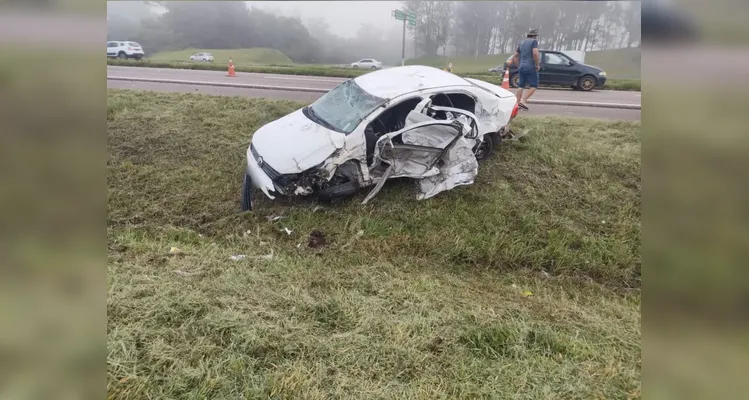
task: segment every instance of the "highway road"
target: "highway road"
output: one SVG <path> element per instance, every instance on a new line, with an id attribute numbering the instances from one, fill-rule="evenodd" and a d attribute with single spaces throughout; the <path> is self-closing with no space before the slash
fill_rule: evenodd
<path id="1" fill-rule="evenodd" d="M 143 78 L 201 82 L 201 85 L 131 81 L 107 79 L 107 87 L 112 88 L 162 91 L 169 92 L 186 92 L 219 95 L 255 97 L 311 102 L 320 97 L 323 93 L 297 91 L 292 88 L 332 89 L 346 78 L 249 73 L 238 73 L 236 77 L 226 77 L 226 72 L 135 67 L 107 66 L 107 76 L 122 78 Z M 640 110 L 533 104 L 533 99 L 542 100 L 613 103 L 640 105 L 640 92 L 604 91 L 580 92 L 569 90 L 542 90 L 537 92 L 528 104 L 531 108 L 525 115 L 553 115 L 611 119 L 640 120 Z M 210 86 L 211 82 L 222 83 L 231 83 L 281 87 L 286 90 L 255 89 L 220 86 Z"/>

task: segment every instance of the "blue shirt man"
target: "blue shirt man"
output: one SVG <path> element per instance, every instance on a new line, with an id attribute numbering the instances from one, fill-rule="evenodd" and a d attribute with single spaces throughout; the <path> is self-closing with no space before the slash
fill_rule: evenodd
<path id="1" fill-rule="evenodd" d="M 534 29 L 529 32 L 526 39 L 522 41 L 518 47 L 510 64 L 518 64 L 518 73 L 519 77 L 518 84 L 518 89 L 516 95 L 519 107 L 528 110 L 528 106 L 524 103 L 531 97 L 538 87 L 539 79 L 540 60 L 537 37 L 539 33 Z M 526 84 L 531 87 L 524 101 L 522 95 Z"/>

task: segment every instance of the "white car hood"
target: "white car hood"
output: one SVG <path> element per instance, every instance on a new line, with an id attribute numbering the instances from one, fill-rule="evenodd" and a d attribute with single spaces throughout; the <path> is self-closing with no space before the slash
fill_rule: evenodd
<path id="1" fill-rule="evenodd" d="M 345 141 L 345 135 L 328 129 L 314 122 L 306 117 L 300 108 L 291 114 L 269 123 L 257 130 L 252 138 L 252 144 L 264 162 L 281 174 L 288 174 L 299 173 L 323 163 L 327 159 L 337 150 L 343 148 Z"/>

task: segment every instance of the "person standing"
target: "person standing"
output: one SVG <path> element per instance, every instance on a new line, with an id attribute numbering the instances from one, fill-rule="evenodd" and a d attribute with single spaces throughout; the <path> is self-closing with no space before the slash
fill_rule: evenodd
<path id="1" fill-rule="evenodd" d="M 525 103 L 535 92 L 538 87 L 539 81 L 540 59 L 537 39 L 538 35 L 538 31 L 534 29 L 527 34 L 527 38 L 523 40 L 517 48 L 510 64 L 518 64 L 518 74 L 519 76 L 518 87 L 516 95 L 519 107 L 525 110 L 529 109 Z M 531 87 L 527 95 L 524 100 L 522 97 L 526 83 Z"/>

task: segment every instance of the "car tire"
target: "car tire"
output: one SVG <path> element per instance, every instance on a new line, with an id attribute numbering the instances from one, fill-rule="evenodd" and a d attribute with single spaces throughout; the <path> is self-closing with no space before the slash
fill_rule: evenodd
<path id="1" fill-rule="evenodd" d="M 500 147 L 502 140 L 502 136 L 504 133 L 504 129 L 500 129 L 500 130 L 491 135 L 493 143 L 493 148 L 495 149 L 499 147 Z"/>
<path id="2" fill-rule="evenodd" d="M 250 176 L 247 174 L 245 174 L 243 183 L 242 187 L 241 204 L 241 211 L 243 212 L 252 211 L 254 207 L 253 188 Z"/>
<path id="3" fill-rule="evenodd" d="M 596 87 L 597 81 L 595 77 L 591 75 L 584 75 L 578 82 L 578 88 L 583 91 L 590 91 Z"/>
<path id="4" fill-rule="evenodd" d="M 373 70 L 377 70 L 377 67 L 375 66 L 373 66 L 369 69 Z"/>
<path id="5" fill-rule="evenodd" d="M 352 68 L 357 69 L 359 68 L 358 65 L 353 65 Z"/>
<path id="6" fill-rule="evenodd" d="M 485 134 L 483 140 L 483 141 L 474 151 L 474 153 L 478 162 L 482 162 L 490 158 L 493 153 L 494 147 L 494 141 L 491 134 Z"/>
<path id="7" fill-rule="evenodd" d="M 118 53 L 118 58 L 121 59 L 127 59 L 127 57 L 126 53 L 121 51 L 121 52 Z"/>
<path id="8" fill-rule="evenodd" d="M 350 181 L 345 183 L 331 187 L 320 190 L 316 194 L 317 199 L 324 202 L 329 202 L 338 199 L 350 197 L 355 195 L 361 188 L 358 182 L 354 181 Z"/>
<path id="9" fill-rule="evenodd" d="M 519 80 L 519 74 L 515 74 L 510 77 L 510 87 L 515 88 L 519 87 L 518 86 Z"/>

